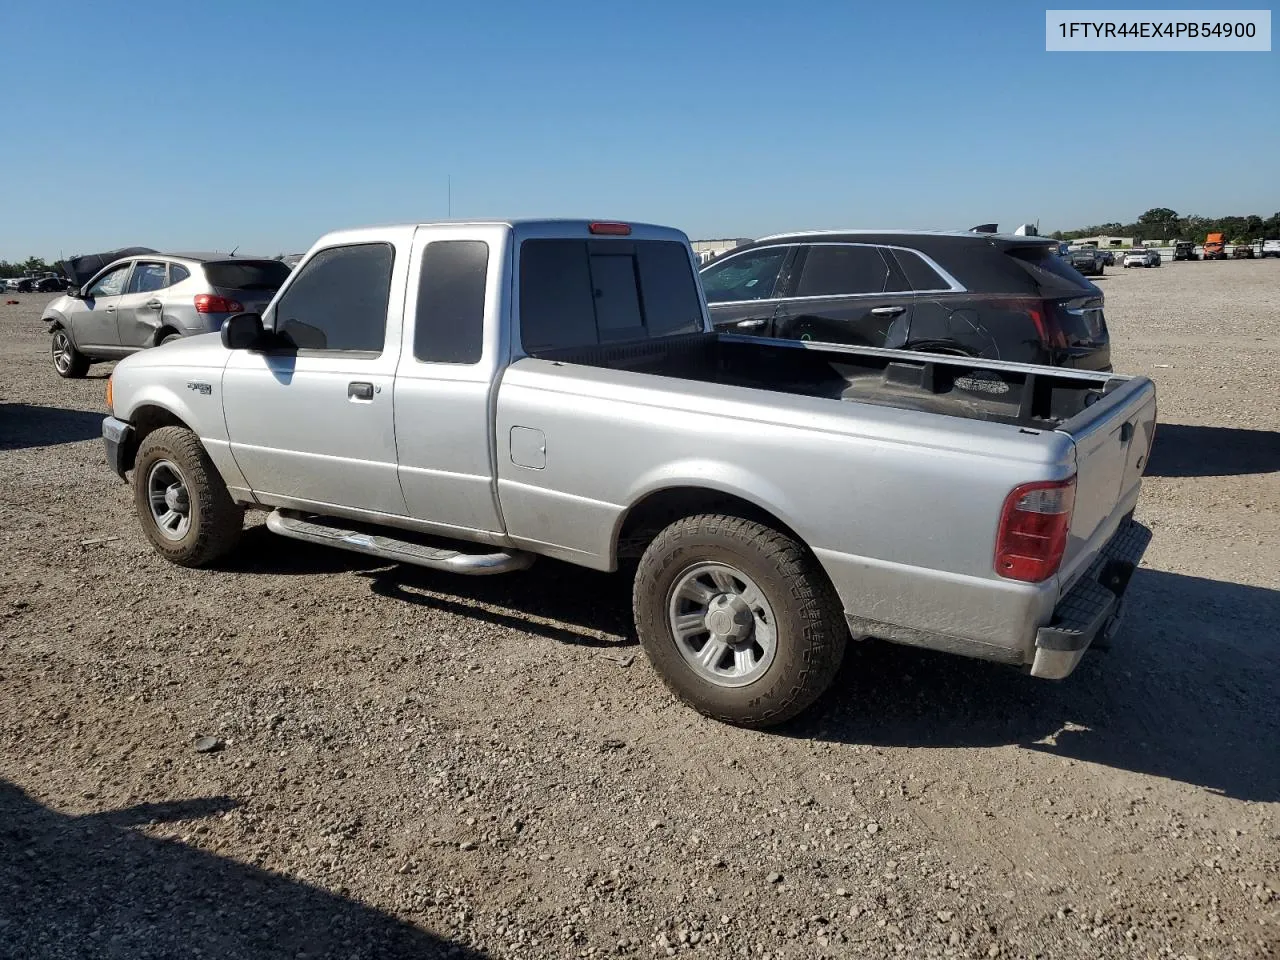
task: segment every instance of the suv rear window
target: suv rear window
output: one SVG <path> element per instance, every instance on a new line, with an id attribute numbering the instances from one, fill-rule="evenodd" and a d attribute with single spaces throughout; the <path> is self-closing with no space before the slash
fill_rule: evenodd
<path id="1" fill-rule="evenodd" d="M 1090 282 L 1066 260 L 1053 254 L 1051 249 L 1028 245 L 1027 247 L 1015 247 L 1006 254 L 1029 274 L 1035 282 L 1042 296 L 1075 296 L 1090 288 Z M 1068 255 L 1093 257 L 1093 250 L 1077 250 Z"/>
<path id="2" fill-rule="evenodd" d="M 521 245 L 520 278 L 520 323 L 523 348 L 528 352 L 701 331 L 702 325 L 701 305 L 693 269 L 685 245 L 674 241 L 638 240 L 546 240 L 527 240 Z"/>
<path id="3" fill-rule="evenodd" d="M 204 272 L 211 286 L 219 288 L 245 290 L 278 290 L 291 273 L 290 268 L 282 262 L 273 260 L 257 261 L 238 261 L 208 262 L 203 265 Z"/>

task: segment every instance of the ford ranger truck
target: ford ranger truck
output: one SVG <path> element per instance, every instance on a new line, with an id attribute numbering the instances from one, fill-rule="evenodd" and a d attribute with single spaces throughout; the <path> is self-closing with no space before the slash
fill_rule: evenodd
<path id="1" fill-rule="evenodd" d="M 833 682 L 848 640 L 873 637 L 1022 667 L 1038 678 L 1064 678 L 1115 630 L 1125 589 L 1151 535 L 1132 518 L 1156 426 L 1156 389 L 1147 378 L 918 353 L 712 333 L 688 239 L 674 228 L 614 222 L 565 220 L 421 224 L 349 230 L 325 235 L 308 253 L 262 313 L 231 316 L 220 332 L 190 337 L 123 359 L 113 373 L 104 433 L 108 462 L 130 484 L 142 530 L 162 557 L 184 566 L 211 566 L 234 549 L 247 510 L 266 510 L 268 528 L 281 536 L 464 575 L 512 574 L 541 557 L 603 571 L 632 570 L 634 626 L 648 658 L 674 694 L 696 709 L 727 722 L 764 727 L 798 715 Z"/>

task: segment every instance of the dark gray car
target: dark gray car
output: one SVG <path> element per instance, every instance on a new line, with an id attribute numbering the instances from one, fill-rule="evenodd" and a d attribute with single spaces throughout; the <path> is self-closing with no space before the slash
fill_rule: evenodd
<path id="1" fill-rule="evenodd" d="M 1083 247 L 1074 250 L 1070 250 L 1064 255 L 1064 259 L 1083 275 L 1102 275 L 1104 271 L 1104 262 L 1100 252 L 1094 247 Z"/>
<path id="2" fill-rule="evenodd" d="M 114 359 L 185 336 L 218 331 L 226 317 L 242 312 L 262 312 L 291 270 L 283 263 L 265 258 L 232 257 L 224 254 L 145 254 L 116 259 L 86 277 L 70 270 L 73 287 L 46 307 L 42 318 L 50 325 L 52 361 L 60 377 L 83 378 L 93 362 Z M 78 260 L 93 263 L 94 256 Z M 73 269 L 76 261 L 67 261 Z"/>

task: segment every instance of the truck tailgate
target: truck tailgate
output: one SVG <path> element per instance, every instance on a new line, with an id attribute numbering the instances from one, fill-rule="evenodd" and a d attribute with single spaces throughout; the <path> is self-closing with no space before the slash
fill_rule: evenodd
<path id="1" fill-rule="evenodd" d="M 1069 539 L 1060 574 L 1060 581 L 1064 590 L 1117 529 L 1119 523 L 1134 508 L 1156 428 L 1156 397 L 1154 384 L 1146 377 L 1137 377 L 1125 382 L 1058 428 L 1072 438 L 1076 447 L 1077 471 L 1076 495 Z"/>

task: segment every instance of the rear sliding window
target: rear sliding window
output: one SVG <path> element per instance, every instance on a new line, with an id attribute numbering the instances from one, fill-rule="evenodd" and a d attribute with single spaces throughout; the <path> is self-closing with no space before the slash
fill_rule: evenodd
<path id="1" fill-rule="evenodd" d="M 674 241 L 586 240 L 547 240 L 527 240 L 521 245 L 520 316 L 522 346 L 528 352 L 701 331 L 702 317 L 697 284 L 685 245 Z"/>
<path id="2" fill-rule="evenodd" d="M 211 286 L 219 288 L 262 291 L 279 289 L 291 273 L 290 268 L 281 261 L 269 260 L 261 261 L 209 262 L 202 267 Z"/>

